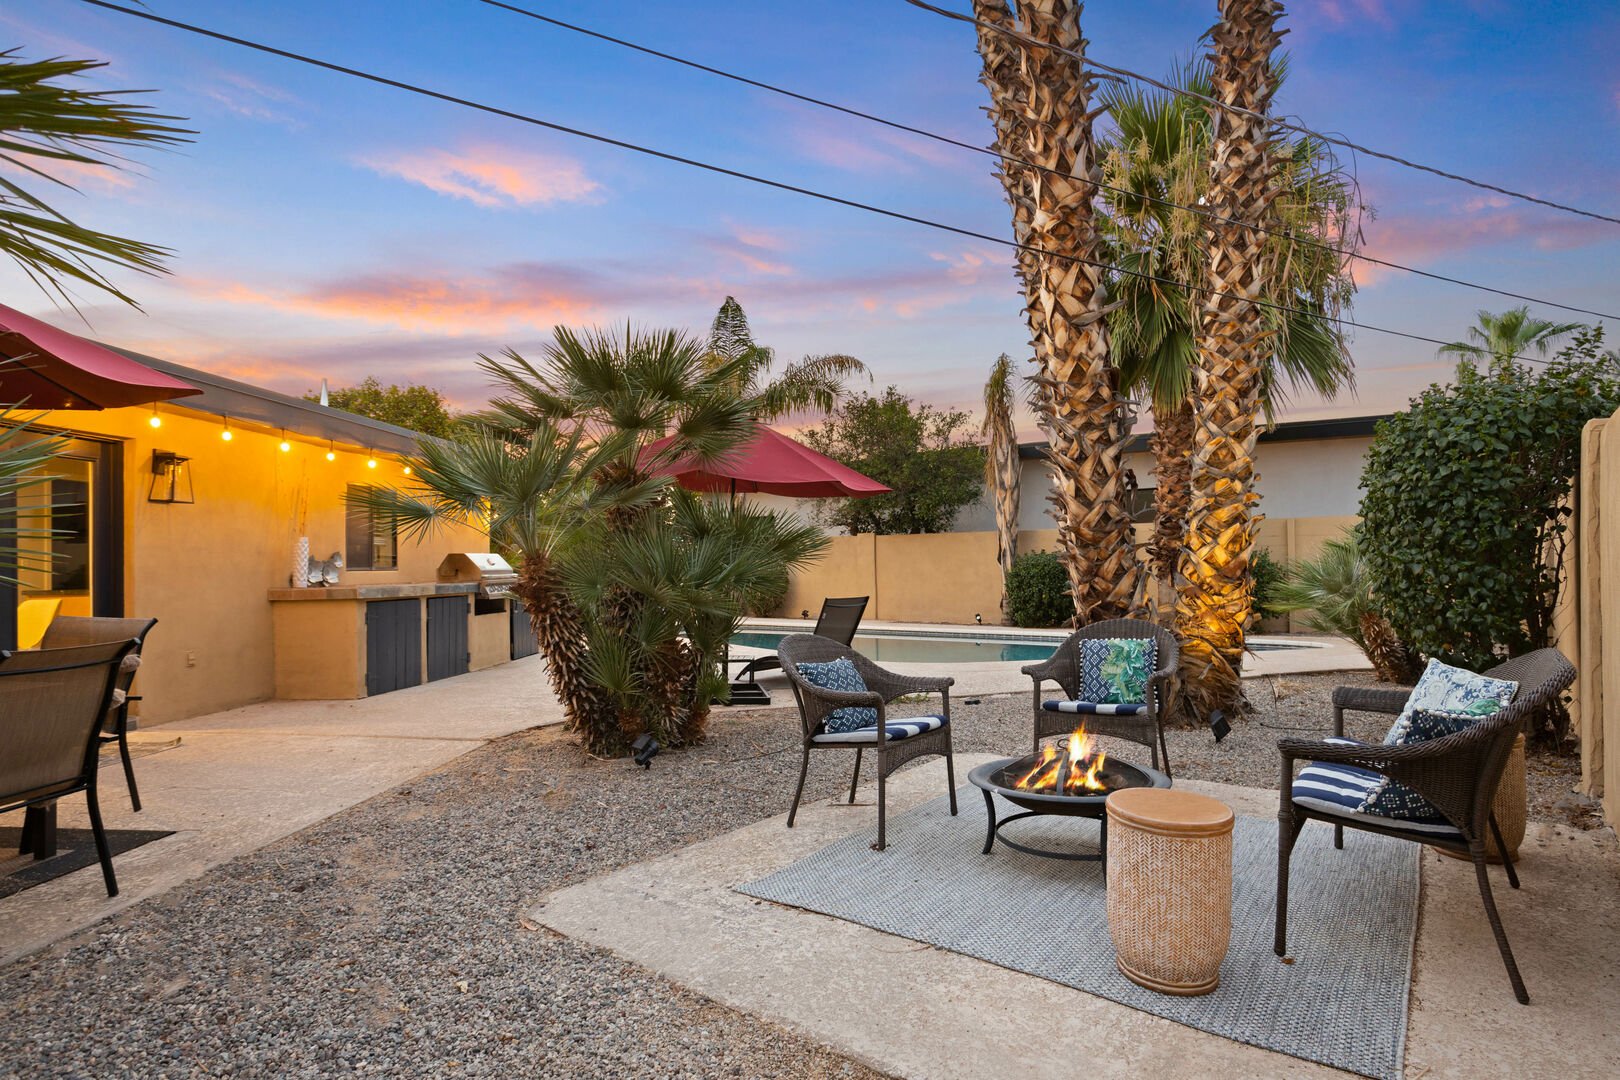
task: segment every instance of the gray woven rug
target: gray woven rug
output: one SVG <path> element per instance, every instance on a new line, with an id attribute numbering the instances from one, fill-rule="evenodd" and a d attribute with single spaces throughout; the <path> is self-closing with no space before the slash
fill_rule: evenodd
<path id="1" fill-rule="evenodd" d="M 959 793 L 960 815 L 950 818 L 945 796 L 889 818 L 887 851 L 871 851 L 876 822 L 765 878 L 737 887 L 746 895 L 835 917 L 1032 974 L 1227 1038 L 1377 1078 L 1401 1076 L 1419 888 L 1419 847 L 1412 844 L 1347 830 L 1344 851 L 1333 850 L 1329 827 L 1307 824 L 1293 855 L 1289 944 L 1294 963 L 1284 964 L 1272 953 L 1277 835 L 1276 821 L 1238 816 L 1234 833 L 1233 935 L 1217 991 L 1191 999 L 1161 995 L 1136 986 L 1118 973 L 1106 924 L 1104 883 L 1098 865 L 1034 857 L 997 844 L 991 855 L 981 855 L 986 823 L 981 792 L 966 787 Z M 1095 847 L 1097 823 L 1082 818 L 1029 818 L 1008 827 L 1006 834 L 1029 846 L 1083 852 Z M 998 801 L 1000 817 L 1017 810 Z"/>

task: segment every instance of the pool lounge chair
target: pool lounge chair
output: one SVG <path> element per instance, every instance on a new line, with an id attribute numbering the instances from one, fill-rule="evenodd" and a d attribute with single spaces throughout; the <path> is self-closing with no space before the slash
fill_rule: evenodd
<path id="1" fill-rule="evenodd" d="M 848 647 L 856 633 L 869 600 L 868 596 L 825 599 L 812 634 Z M 757 686 L 757 675 L 763 671 L 782 670 L 783 665 L 778 654 L 770 654 L 757 657 L 739 660 L 743 665 L 732 682 L 732 704 L 770 704 L 769 694 Z"/>

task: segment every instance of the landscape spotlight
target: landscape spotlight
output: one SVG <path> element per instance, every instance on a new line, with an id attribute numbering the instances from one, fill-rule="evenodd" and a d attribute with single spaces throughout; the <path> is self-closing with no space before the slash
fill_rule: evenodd
<path id="1" fill-rule="evenodd" d="M 1223 740 L 1231 731 L 1231 726 L 1220 709 L 1215 709 L 1209 714 L 1208 722 L 1217 743 Z"/>
<path id="2" fill-rule="evenodd" d="M 645 769 L 650 769 L 650 762 L 659 752 L 661 748 L 659 743 L 648 733 L 644 733 L 635 739 L 632 744 L 633 758 L 636 764 Z"/>

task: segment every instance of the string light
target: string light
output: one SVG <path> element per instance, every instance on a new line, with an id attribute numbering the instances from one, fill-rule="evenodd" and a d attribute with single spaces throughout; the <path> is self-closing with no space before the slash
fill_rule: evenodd
<path id="1" fill-rule="evenodd" d="M 329 439 L 329 449 L 326 454 L 326 460 L 332 462 L 336 460 L 335 447 L 334 443 Z"/>
<path id="2" fill-rule="evenodd" d="M 368 454 L 367 467 L 371 469 L 376 469 L 378 466 L 378 462 L 368 449 Z"/>
<path id="3" fill-rule="evenodd" d="M 403 469 L 403 473 L 408 476 L 412 474 L 412 467 L 409 465 L 405 465 Z"/>
<path id="4" fill-rule="evenodd" d="M 150 416 L 148 422 L 151 427 L 155 429 L 162 427 L 162 420 L 158 413 L 155 402 Z"/>
<path id="5" fill-rule="evenodd" d="M 291 451 L 291 442 L 287 439 L 285 429 L 282 429 L 282 438 L 279 445 L 280 451 L 284 453 Z"/>
<path id="6" fill-rule="evenodd" d="M 233 441 L 234 435 L 230 427 L 229 417 L 224 417 L 224 426 L 221 433 L 221 440 L 228 442 Z"/>

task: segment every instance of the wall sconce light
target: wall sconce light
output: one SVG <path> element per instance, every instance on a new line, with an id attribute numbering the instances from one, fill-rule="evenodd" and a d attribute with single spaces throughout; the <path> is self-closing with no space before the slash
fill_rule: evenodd
<path id="1" fill-rule="evenodd" d="M 224 425 L 221 434 L 221 440 L 228 442 L 233 441 L 234 435 L 230 427 L 229 419 L 227 415 L 224 419 Z"/>
<path id="2" fill-rule="evenodd" d="M 188 458 L 172 452 L 159 450 L 153 452 L 152 467 L 152 477 L 147 501 L 157 503 L 195 503 Z"/>
<path id="3" fill-rule="evenodd" d="M 150 427 L 156 429 L 162 427 L 162 420 L 158 413 L 155 402 L 152 408 L 152 412 L 148 422 Z"/>
<path id="4" fill-rule="evenodd" d="M 327 461 L 332 462 L 336 460 L 335 445 L 330 439 L 329 441 L 329 449 L 325 456 Z"/>

